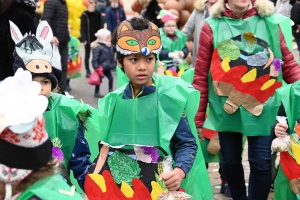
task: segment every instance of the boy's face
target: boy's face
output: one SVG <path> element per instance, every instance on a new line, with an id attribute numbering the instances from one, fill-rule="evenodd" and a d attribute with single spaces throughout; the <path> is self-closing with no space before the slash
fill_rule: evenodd
<path id="1" fill-rule="evenodd" d="M 125 56 L 123 62 L 123 66 L 121 66 L 119 62 L 118 65 L 125 69 L 124 70 L 127 76 L 130 80 L 134 88 L 139 88 L 144 84 L 149 87 L 152 83 L 152 76 L 154 71 L 155 61 L 155 54 L 152 53 L 147 56 L 145 56 L 141 54 L 132 54 L 128 56 Z"/>
<path id="2" fill-rule="evenodd" d="M 40 76 L 37 76 L 33 78 L 33 82 L 34 81 L 38 82 L 41 86 L 41 90 L 40 95 L 43 95 L 47 97 L 48 98 L 50 97 L 51 91 L 51 86 L 52 86 L 51 82 L 48 78 Z"/>

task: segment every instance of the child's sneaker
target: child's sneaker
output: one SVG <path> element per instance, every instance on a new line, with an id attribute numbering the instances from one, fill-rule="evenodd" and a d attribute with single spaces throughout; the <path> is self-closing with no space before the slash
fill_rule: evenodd
<path id="1" fill-rule="evenodd" d="M 226 183 L 222 183 L 221 186 L 220 192 L 224 194 L 225 196 L 230 197 L 231 197 L 231 192 L 228 184 Z"/>

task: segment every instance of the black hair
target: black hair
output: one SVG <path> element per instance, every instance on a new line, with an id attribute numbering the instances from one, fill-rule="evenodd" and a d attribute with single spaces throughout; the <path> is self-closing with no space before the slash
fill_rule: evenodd
<path id="1" fill-rule="evenodd" d="M 138 18 L 134 17 L 130 19 L 132 20 L 128 20 L 134 30 L 138 30 L 142 31 L 143 30 L 148 29 L 149 25 L 149 21 L 146 19 Z M 116 46 L 117 42 L 117 33 L 118 27 L 116 27 L 113 32 L 112 34 L 111 43 L 114 46 Z M 123 66 L 123 62 L 125 55 L 121 54 L 122 53 L 117 52 L 117 59 L 122 66 Z M 156 59 L 156 56 L 155 57 Z M 123 68 L 122 69 L 123 71 Z"/>
<path id="2" fill-rule="evenodd" d="M 0 0 L 0 13 L 3 13 L 7 11 L 15 2 L 15 0 Z"/>

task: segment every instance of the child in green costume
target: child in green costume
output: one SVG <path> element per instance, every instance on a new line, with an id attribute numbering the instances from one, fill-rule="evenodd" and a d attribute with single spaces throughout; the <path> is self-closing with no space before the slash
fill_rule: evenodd
<path id="1" fill-rule="evenodd" d="M 0 107 L 1 112 L 0 119 L 0 167 L 1 171 L 0 178 L 0 200 L 41 200 L 59 199 L 70 200 L 78 200 L 82 199 L 80 195 L 75 192 L 75 187 L 70 188 L 70 186 L 58 176 L 56 175 L 57 171 L 56 165 L 58 161 L 52 157 L 52 146 L 51 141 L 44 127 L 44 120 L 42 113 L 46 110 L 48 102 L 46 98 L 39 94 L 41 86 L 32 80 L 31 72 L 18 69 L 14 77 L 9 77 L 0 83 L 0 98 L 2 101 Z"/>
<path id="2" fill-rule="evenodd" d="M 59 94 L 51 93 L 58 85 L 58 79 L 60 71 L 51 66 L 52 48 L 50 41 L 53 36 L 52 31 L 47 22 L 42 21 L 37 28 L 36 36 L 32 35 L 22 36 L 17 26 L 12 23 L 11 24 L 12 37 L 16 44 L 16 50 L 14 68 L 16 70 L 20 68 L 25 69 L 31 72 L 34 81 L 38 82 L 41 86 L 40 94 L 46 96 L 49 102 L 47 110 L 44 114 L 46 122 L 46 129 L 49 136 L 52 141 L 55 139 L 54 146 L 56 146 L 53 156 L 57 158 L 60 162 L 61 173 L 66 180 L 71 185 L 69 178 L 69 170 L 73 171 L 74 176 L 77 180 L 79 185 L 83 188 L 86 174 L 91 163 L 89 159 L 91 154 L 89 147 L 84 135 L 86 128 L 86 122 L 91 113 L 88 110 L 87 106 L 75 100 Z"/>
<path id="3" fill-rule="evenodd" d="M 156 56 L 160 51 L 162 45 L 159 30 L 154 24 L 144 19 L 133 18 L 129 21 L 123 21 L 112 35 L 112 44 L 116 46 L 118 66 L 125 72 L 130 82 L 100 100 L 98 106 L 101 137 L 100 147 L 100 154 L 91 167 L 85 183 L 85 191 L 89 199 L 125 199 L 129 198 L 146 200 L 155 199 L 162 199 L 161 194 L 165 190 L 174 192 L 180 188 L 184 188 L 187 194 L 198 200 L 212 198 L 212 193 L 201 150 L 199 148 L 199 142 L 195 139 L 196 131 L 193 120 L 195 114 L 194 103 L 198 103 L 199 93 L 189 84 L 179 78 L 160 75 L 153 75 L 156 60 Z M 165 161 L 162 167 L 160 163 L 168 154 L 174 161 L 167 172 Z"/>

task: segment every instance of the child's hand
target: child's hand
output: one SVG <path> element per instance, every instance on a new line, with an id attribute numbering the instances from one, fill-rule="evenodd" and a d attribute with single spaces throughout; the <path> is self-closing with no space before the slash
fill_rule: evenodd
<path id="1" fill-rule="evenodd" d="M 276 137 L 282 137 L 286 136 L 286 130 L 288 129 L 288 125 L 284 123 L 278 123 L 277 125 L 276 123 L 275 129 L 275 133 Z"/>
<path id="2" fill-rule="evenodd" d="M 179 55 L 182 59 L 184 56 L 184 52 L 183 51 L 179 51 Z"/>
<path id="3" fill-rule="evenodd" d="M 159 180 L 163 180 L 166 186 L 169 191 L 175 191 L 179 189 L 182 180 L 185 176 L 185 172 L 181 169 L 179 168 L 175 168 L 175 169 L 167 173 L 163 173 L 160 175 Z"/>

